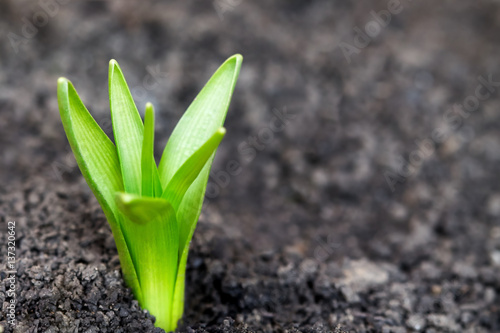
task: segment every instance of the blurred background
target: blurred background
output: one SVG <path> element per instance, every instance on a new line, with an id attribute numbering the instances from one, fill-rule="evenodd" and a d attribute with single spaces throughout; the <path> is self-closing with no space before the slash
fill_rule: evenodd
<path id="1" fill-rule="evenodd" d="M 395 289 L 393 282 L 412 286 L 411 306 L 395 305 L 401 315 L 387 327 L 432 328 L 438 331 L 499 330 L 500 259 L 500 84 L 499 53 L 500 3 L 496 1 L 302 1 L 296 0 L 258 1 L 236 0 L 186 1 L 80 1 L 60 0 L 0 1 L 0 175 L 3 189 L 0 210 L 26 227 L 26 237 L 37 228 L 35 211 L 30 208 L 30 193 L 89 192 L 72 155 L 59 118 L 55 82 L 60 75 L 70 79 L 98 123 L 111 135 L 107 82 L 108 62 L 113 58 L 120 63 L 141 113 L 147 101 L 154 103 L 157 115 L 155 152 L 158 159 L 175 124 L 213 72 L 230 54 L 242 53 L 244 61 L 225 125 L 228 132 L 216 155 L 192 258 L 221 261 L 226 272 L 252 258 L 261 258 L 269 275 L 252 266 L 250 276 L 280 279 L 290 261 L 295 270 L 305 261 L 320 267 L 318 276 L 334 276 L 325 270 L 330 263 L 346 276 L 350 263 L 367 263 L 363 267 L 390 265 L 387 279 L 375 284 L 383 291 Z M 281 325 L 289 319 L 249 319 L 256 309 L 265 308 L 268 313 L 279 313 L 305 328 L 320 321 L 330 328 L 341 322 L 356 331 L 377 327 L 366 318 L 374 315 L 377 302 L 363 297 L 367 289 L 352 288 L 361 301 L 339 287 L 338 279 L 330 283 L 340 299 L 363 312 L 359 324 L 348 323 L 346 312 L 331 304 L 334 296 L 317 294 L 315 277 L 308 291 L 286 291 L 316 295 L 304 303 L 320 307 L 315 316 L 294 320 L 295 312 L 248 301 L 235 302 L 249 291 L 238 277 L 236 296 L 220 297 L 225 310 L 214 310 L 210 324 L 221 325 L 225 316 L 259 325 Z M 453 280 L 452 305 L 423 310 L 418 307 L 423 296 L 438 299 Z M 75 202 L 74 213 L 80 217 L 89 206 L 98 207 L 92 197 L 84 208 Z M 228 162 L 240 165 L 235 175 L 228 172 Z M 473 309 L 463 308 L 463 304 L 477 304 Z M 192 313 L 191 324 L 201 320 Z M 424 324 L 406 323 L 412 318 Z M 101 216 L 99 228 L 106 225 Z M 355 276 L 366 274 L 355 269 Z"/>

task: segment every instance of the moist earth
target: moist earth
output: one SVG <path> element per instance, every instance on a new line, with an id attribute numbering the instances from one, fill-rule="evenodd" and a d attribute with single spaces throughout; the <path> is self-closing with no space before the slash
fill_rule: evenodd
<path id="1" fill-rule="evenodd" d="M 225 125 L 228 132 L 217 153 L 202 214 L 192 242 L 187 269 L 185 314 L 179 332 L 500 332 L 500 118 L 499 28 L 500 6 L 497 2 L 400 1 L 401 7 L 369 34 L 358 34 L 389 10 L 389 1 L 267 1 L 163 2 L 155 1 L 57 2 L 57 10 L 32 36 L 12 45 L 12 33 L 22 37 L 24 25 L 43 9 L 38 2 L 5 0 L 0 5 L 0 145 L 1 149 L 0 174 L 0 266 L 0 332 L 164 332 L 154 326 L 154 317 L 140 308 L 122 279 L 116 248 L 106 218 L 77 168 L 59 119 L 55 87 L 58 76 L 69 77 L 99 124 L 111 135 L 107 94 L 107 63 L 112 57 L 119 61 L 141 112 L 145 103 L 151 100 L 157 109 L 156 153 L 159 157 L 171 131 L 187 106 L 220 63 L 234 52 L 244 54 L 243 67 Z M 16 328 L 7 323 L 9 282 L 6 267 L 8 221 L 16 221 Z M 228 173 L 228 163 L 236 161 L 241 166 L 236 175 Z"/>

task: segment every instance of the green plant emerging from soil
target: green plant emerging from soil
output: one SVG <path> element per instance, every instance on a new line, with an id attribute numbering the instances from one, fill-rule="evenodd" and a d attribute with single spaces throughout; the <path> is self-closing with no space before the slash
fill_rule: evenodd
<path id="1" fill-rule="evenodd" d="M 115 145 L 108 137 L 92 117 L 82 102 L 71 82 L 64 78 L 58 79 L 58 98 L 60 113 L 65 131 L 81 172 L 98 200 L 112 229 L 119 255 L 124 278 L 142 307 L 149 310 L 156 318 L 156 326 L 171 332 L 175 329 L 184 309 L 185 271 L 190 241 L 200 214 L 210 169 L 215 152 L 225 133 L 223 124 L 242 62 L 242 55 L 234 55 L 225 61 L 214 74 L 189 107 L 175 128 L 164 150 L 159 166 L 156 165 L 153 154 L 154 132 L 154 110 L 150 102 L 146 105 L 143 123 L 118 63 L 111 59 L 109 66 L 109 91 L 111 115 Z"/>

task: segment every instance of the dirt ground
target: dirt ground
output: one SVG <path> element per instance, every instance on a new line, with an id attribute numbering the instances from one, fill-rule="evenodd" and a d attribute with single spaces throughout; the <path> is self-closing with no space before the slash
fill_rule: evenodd
<path id="1" fill-rule="evenodd" d="M 0 2 L 0 267 L 0 332 L 156 332 L 153 317 L 140 308 L 122 279 L 116 248 L 103 212 L 80 174 L 64 133 L 57 108 L 56 79 L 63 75 L 72 81 L 95 119 L 111 135 L 107 83 L 107 63 L 112 57 L 120 63 L 140 109 L 150 100 L 157 109 L 156 150 L 158 158 L 178 119 L 216 68 L 230 55 L 241 52 L 245 60 L 225 125 L 228 132 L 217 153 L 202 214 L 192 243 L 187 271 L 186 306 L 181 332 L 500 332 L 500 34 L 500 3 L 496 1 L 364 1 L 232 0 L 165 2 L 44 0 L 39 2 L 6 0 Z M 8 323 L 10 277 L 7 266 L 8 221 L 16 221 L 15 327 Z M 231 160 L 241 164 L 240 174 L 229 177 L 225 169 Z M 275 119 L 281 119 L 282 129 L 272 130 Z"/>

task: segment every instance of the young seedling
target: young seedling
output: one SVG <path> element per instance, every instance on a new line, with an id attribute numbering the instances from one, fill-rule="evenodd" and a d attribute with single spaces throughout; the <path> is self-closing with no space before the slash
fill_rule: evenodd
<path id="1" fill-rule="evenodd" d="M 200 214 L 210 169 L 215 152 L 225 134 L 224 121 L 242 62 L 242 55 L 233 55 L 222 64 L 191 104 L 175 128 L 164 150 L 159 166 L 156 165 L 153 154 L 154 132 L 154 110 L 150 103 L 146 104 L 144 122 L 142 121 L 119 65 L 115 60 L 111 60 L 109 66 L 109 91 L 111 115 L 115 144 L 106 135 L 92 117 L 82 102 L 71 82 L 64 78 L 58 79 L 58 99 L 61 118 L 68 139 L 82 174 L 99 202 L 111 227 L 118 251 L 124 278 L 142 307 L 149 310 L 156 318 L 155 325 L 169 331 L 175 330 L 184 309 L 185 270 L 190 242 Z"/>

